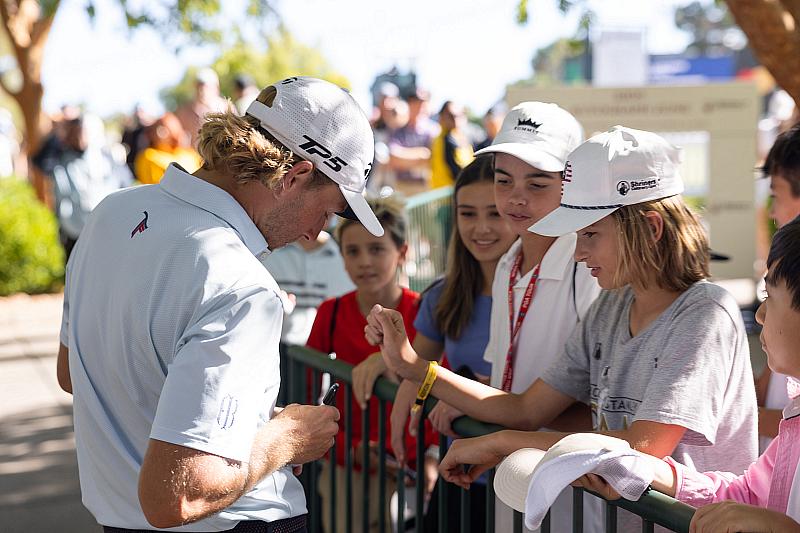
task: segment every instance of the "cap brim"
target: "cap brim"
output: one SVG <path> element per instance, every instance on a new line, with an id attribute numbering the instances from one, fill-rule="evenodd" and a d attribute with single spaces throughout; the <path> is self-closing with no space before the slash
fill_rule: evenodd
<path id="1" fill-rule="evenodd" d="M 496 496 L 507 505 L 519 512 L 525 512 L 525 504 L 532 475 L 534 470 L 545 454 L 545 451 L 531 448 L 524 448 L 516 451 L 504 459 L 497 468 L 494 478 L 494 487 Z"/>
<path id="2" fill-rule="evenodd" d="M 709 251 L 711 261 L 724 262 L 728 261 L 731 259 L 729 255 L 720 253 L 713 250 Z"/>
<path id="3" fill-rule="evenodd" d="M 503 153 L 517 157 L 532 166 L 540 170 L 547 172 L 560 172 L 564 170 L 565 166 L 565 162 L 560 160 L 556 157 L 540 149 L 536 144 L 516 143 L 498 143 L 500 144 L 491 145 L 476 152 L 475 156 L 494 153 Z"/>
<path id="4" fill-rule="evenodd" d="M 577 209 L 562 206 L 557 208 L 529 228 L 528 231 L 544 236 L 557 237 L 575 232 L 592 224 L 598 221 L 617 210 L 619 208 Z"/>
<path id="5" fill-rule="evenodd" d="M 372 234 L 379 237 L 383 236 L 384 232 L 383 228 L 369 206 L 365 198 L 361 193 L 348 190 L 340 185 L 339 188 L 348 204 L 349 208 L 345 211 L 337 214 L 346 218 L 357 220 Z"/>

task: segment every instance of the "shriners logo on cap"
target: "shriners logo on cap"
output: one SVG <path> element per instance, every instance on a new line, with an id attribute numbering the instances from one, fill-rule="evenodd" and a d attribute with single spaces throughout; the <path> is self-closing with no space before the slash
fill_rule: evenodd
<path id="1" fill-rule="evenodd" d="M 529 118 L 527 119 L 517 119 L 517 126 L 513 129 L 520 130 L 532 133 L 536 133 L 539 127 L 541 127 L 542 123 L 538 123 Z"/>
<path id="2" fill-rule="evenodd" d="M 630 190 L 630 186 L 628 182 L 626 181 L 620 181 L 617 185 L 616 189 L 621 196 L 623 196 L 627 195 Z"/>

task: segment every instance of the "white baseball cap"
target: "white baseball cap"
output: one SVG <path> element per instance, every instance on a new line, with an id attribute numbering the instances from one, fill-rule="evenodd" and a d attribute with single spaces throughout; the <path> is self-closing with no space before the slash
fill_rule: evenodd
<path id="1" fill-rule="evenodd" d="M 595 473 L 603 478 L 625 499 L 636 500 L 642 495 L 654 478 L 653 459 L 631 448 L 627 441 L 599 433 L 578 433 L 566 436 L 545 452 L 535 449 L 521 449 L 511 454 L 498 466 L 494 479 L 495 493 L 502 501 L 514 509 L 525 513 L 525 525 L 530 529 L 538 528 L 547 511 L 557 498 L 558 494 L 575 480 L 588 473 Z"/>
<path id="2" fill-rule="evenodd" d="M 269 86 L 275 90 L 275 95 L 271 102 L 263 103 L 256 100 L 247 109 L 246 114 L 258 119 L 263 127 L 287 148 L 299 156 L 313 163 L 316 168 L 337 184 L 350 207 L 338 216 L 360 221 L 369 232 L 376 236 L 383 236 L 383 228 L 368 205 L 364 196 L 366 181 L 371 169 L 374 156 L 374 138 L 368 119 L 355 100 L 347 91 L 329 82 L 309 77 L 291 77 Z"/>
<path id="3" fill-rule="evenodd" d="M 525 512 L 525 501 L 532 476 L 535 469 L 545 456 L 546 451 L 533 448 L 524 448 L 516 451 L 507 456 L 497 467 L 494 477 L 494 488 L 496 496 L 504 503 L 513 509 L 521 512 Z"/>
<path id="4" fill-rule="evenodd" d="M 682 155 L 681 149 L 674 146 L 655 133 L 624 127 L 618 125 L 603 133 L 594 136 L 576 148 L 570 155 L 564 172 L 562 200 L 560 206 L 528 229 L 532 232 L 546 236 L 559 236 L 580 230 L 598 221 L 622 207 L 648 201 L 662 199 L 682 193 L 684 188 L 679 172 Z"/>
<path id="5" fill-rule="evenodd" d="M 475 156 L 490 153 L 504 153 L 514 156 L 544 172 L 559 172 L 564 170 L 568 154 L 583 141 L 583 131 L 581 125 L 571 114 L 554 103 L 532 102 L 524 102 L 511 109 L 505 117 L 501 127 L 491 145 L 476 152 Z"/>

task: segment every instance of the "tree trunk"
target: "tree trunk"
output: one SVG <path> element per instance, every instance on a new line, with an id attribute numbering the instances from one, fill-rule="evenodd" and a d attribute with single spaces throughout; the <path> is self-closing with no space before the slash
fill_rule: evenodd
<path id="1" fill-rule="evenodd" d="M 794 2 L 786 0 L 782 3 L 776 0 L 725 0 L 737 23 L 748 38 L 749 44 L 759 61 L 775 79 L 778 85 L 788 92 L 800 108 L 800 33 L 798 29 L 800 22 L 792 16 Z"/>
<path id="2" fill-rule="evenodd" d="M 36 154 L 49 125 L 45 123 L 42 111 L 43 87 L 40 81 L 27 80 L 21 89 L 14 97 L 21 109 L 25 126 L 25 146 L 28 160 L 29 178 L 40 200 L 46 204 L 52 207 L 52 194 L 46 178 L 32 163 L 31 158 Z"/>
<path id="3" fill-rule="evenodd" d="M 6 34 L 13 48 L 14 54 L 22 79 L 21 87 L 17 90 L 11 90 L 1 78 L 0 85 L 4 91 L 14 98 L 20 107 L 25 125 L 24 142 L 29 162 L 29 176 L 41 201 L 50 204 L 46 180 L 30 163 L 30 159 L 38 150 L 47 127 L 41 108 L 44 90 L 41 81 L 41 71 L 45 46 L 59 2 L 55 1 L 46 12 L 42 11 L 41 5 L 35 0 L 0 0 L 0 17 Z"/>

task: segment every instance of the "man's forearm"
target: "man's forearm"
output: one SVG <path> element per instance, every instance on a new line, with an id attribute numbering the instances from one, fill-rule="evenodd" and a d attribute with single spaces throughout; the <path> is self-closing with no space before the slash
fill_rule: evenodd
<path id="1" fill-rule="evenodd" d="M 151 439 L 140 474 L 139 487 L 140 503 L 147 519 L 155 527 L 166 528 L 194 522 L 221 511 L 229 506 L 253 488 L 263 478 L 289 463 L 294 453 L 293 431 L 284 419 L 272 419 L 256 433 L 249 462 L 239 462 Z"/>
<path id="2" fill-rule="evenodd" d="M 255 487 L 262 479 L 281 468 L 289 464 L 294 454 L 296 442 L 293 436 L 293 432 L 285 420 L 273 418 L 259 430 L 254 441 L 249 465 L 247 478 L 244 489 L 243 494 Z"/>

